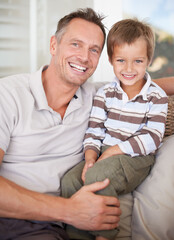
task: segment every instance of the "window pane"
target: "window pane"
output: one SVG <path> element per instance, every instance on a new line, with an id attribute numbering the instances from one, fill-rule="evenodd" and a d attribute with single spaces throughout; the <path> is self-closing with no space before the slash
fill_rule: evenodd
<path id="1" fill-rule="evenodd" d="M 29 70 L 28 65 L 29 67 L 29 17 L 28 4 L 28 0 L 22 1 L 24 0 L 13 0 L 9 1 L 1 0 L 0 3 L 0 77 L 17 73 L 27 71 Z"/>
<path id="2" fill-rule="evenodd" d="M 149 0 L 144 1 L 130 0 L 123 0 L 123 17 L 125 18 L 136 17 L 140 20 L 144 20 L 148 22 L 152 26 L 155 31 L 156 37 L 156 46 L 153 61 L 151 65 L 148 70 L 152 78 L 164 77 L 169 76 L 174 76 L 174 24 L 173 26 L 174 20 L 174 7 L 173 0 L 153 0 L 155 1 Z"/>

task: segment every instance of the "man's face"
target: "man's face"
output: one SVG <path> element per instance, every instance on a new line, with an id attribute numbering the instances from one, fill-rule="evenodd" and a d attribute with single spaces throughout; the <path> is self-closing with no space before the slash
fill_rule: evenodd
<path id="1" fill-rule="evenodd" d="M 65 32 L 62 37 L 60 42 L 58 44 L 56 38 L 52 39 L 53 44 L 52 44 L 55 50 L 51 52 L 53 58 L 53 62 L 58 79 L 63 81 L 68 84 L 72 84 L 78 86 L 84 83 L 94 72 L 96 68 L 101 54 L 104 41 L 104 36 L 102 31 L 99 26 L 95 24 L 79 18 L 76 18 L 71 21 L 67 27 Z"/>

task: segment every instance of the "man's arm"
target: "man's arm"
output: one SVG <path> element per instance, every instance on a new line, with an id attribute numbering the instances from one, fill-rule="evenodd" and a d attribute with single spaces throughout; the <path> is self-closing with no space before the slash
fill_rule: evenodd
<path id="1" fill-rule="evenodd" d="M 165 78 L 153 79 L 153 81 L 157 84 L 165 91 L 167 95 L 173 95 L 174 93 L 174 77 L 167 77 Z"/>
<path id="2" fill-rule="evenodd" d="M 52 196 L 28 190 L 0 176 L 0 216 L 3 217 L 23 219 L 33 220 L 48 221 L 61 221 L 75 226 L 76 227 L 81 229 L 92 230 L 112 229 L 118 226 L 119 218 L 121 212 L 119 206 L 119 202 L 116 198 L 112 197 L 101 196 L 94 194 L 94 192 L 104 188 L 109 184 L 108 179 L 103 182 L 98 182 L 84 187 L 70 198 L 71 199 L 66 199 L 59 197 Z M 1 164 L 4 154 L 3 149 L 0 149 L 0 162 Z"/>

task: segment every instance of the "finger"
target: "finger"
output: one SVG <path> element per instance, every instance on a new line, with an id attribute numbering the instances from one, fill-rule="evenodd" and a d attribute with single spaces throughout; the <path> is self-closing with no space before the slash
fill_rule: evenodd
<path id="1" fill-rule="evenodd" d="M 85 164 L 87 168 L 92 167 L 94 164 L 95 163 L 94 160 L 88 160 L 86 164 Z"/>
<path id="2" fill-rule="evenodd" d="M 86 172 L 85 169 L 83 169 L 81 179 L 82 177 L 82 181 L 85 182 L 85 176 Z"/>
<path id="3" fill-rule="evenodd" d="M 104 224 L 116 224 L 117 228 L 119 225 L 120 217 L 118 216 L 107 216 L 106 215 Z"/>
<path id="4" fill-rule="evenodd" d="M 100 229 L 97 230 L 109 230 L 117 228 L 119 225 L 118 223 L 114 223 L 108 224 L 109 223 L 105 223 L 100 226 Z"/>
<path id="5" fill-rule="evenodd" d="M 104 203 L 107 205 L 112 207 L 113 205 L 113 207 L 116 206 L 116 207 L 120 207 L 120 203 L 118 199 L 119 198 L 108 196 L 102 196 L 104 200 Z"/>
<path id="6" fill-rule="evenodd" d="M 122 213 L 120 208 L 118 207 L 112 206 L 108 206 L 106 210 L 106 211 L 105 215 L 108 216 L 114 216 L 119 217 L 121 214 Z"/>
<path id="7" fill-rule="evenodd" d="M 90 168 L 95 164 L 91 162 L 90 164 L 89 162 L 88 168 Z"/>
<path id="8" fill-rule="evenodd" d="M 86 191 L 95 192 L 101 190 L 105 188 L 109 185 L 109 180 L 107 177 L 104 181 L 100 182 L 96 182 L 85 186 L 84 188 Z"/>
<path id="9" fill-rule="evenodd" d="M 87 169 L 88 168 L 87 163 L 85 163 L 82 173 L 82 177 L 83 183 L 85 181 L 85 177 Z"/>

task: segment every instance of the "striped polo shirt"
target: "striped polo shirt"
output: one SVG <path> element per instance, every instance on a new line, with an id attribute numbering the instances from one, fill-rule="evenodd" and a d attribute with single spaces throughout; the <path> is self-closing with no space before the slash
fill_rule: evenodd
<path id="1" fill-rule="evenodd" d="M 128 97 L 121 87 L 119 80 L 115 77 L 115 81 L 107 84 L 100 88 L 95 96 L 89 122 L 89 125 L 85 135 L 84 144 L 84 150 L 92 149 L 99 154 L 101 146 L 108 145 L 112 146 L 117 145 L 124 153 L 133 157 L 140 155 L 147 155 L 156 151 L 161 144 L 165 129 L 165 124 L 168 106 L 168 99 L 165 93 L 158 85 L 151 81 L 150 75 L 146 72 L 145 76 L 146 82 L 138 95 L 131 99 L 128 99 Z"/>

